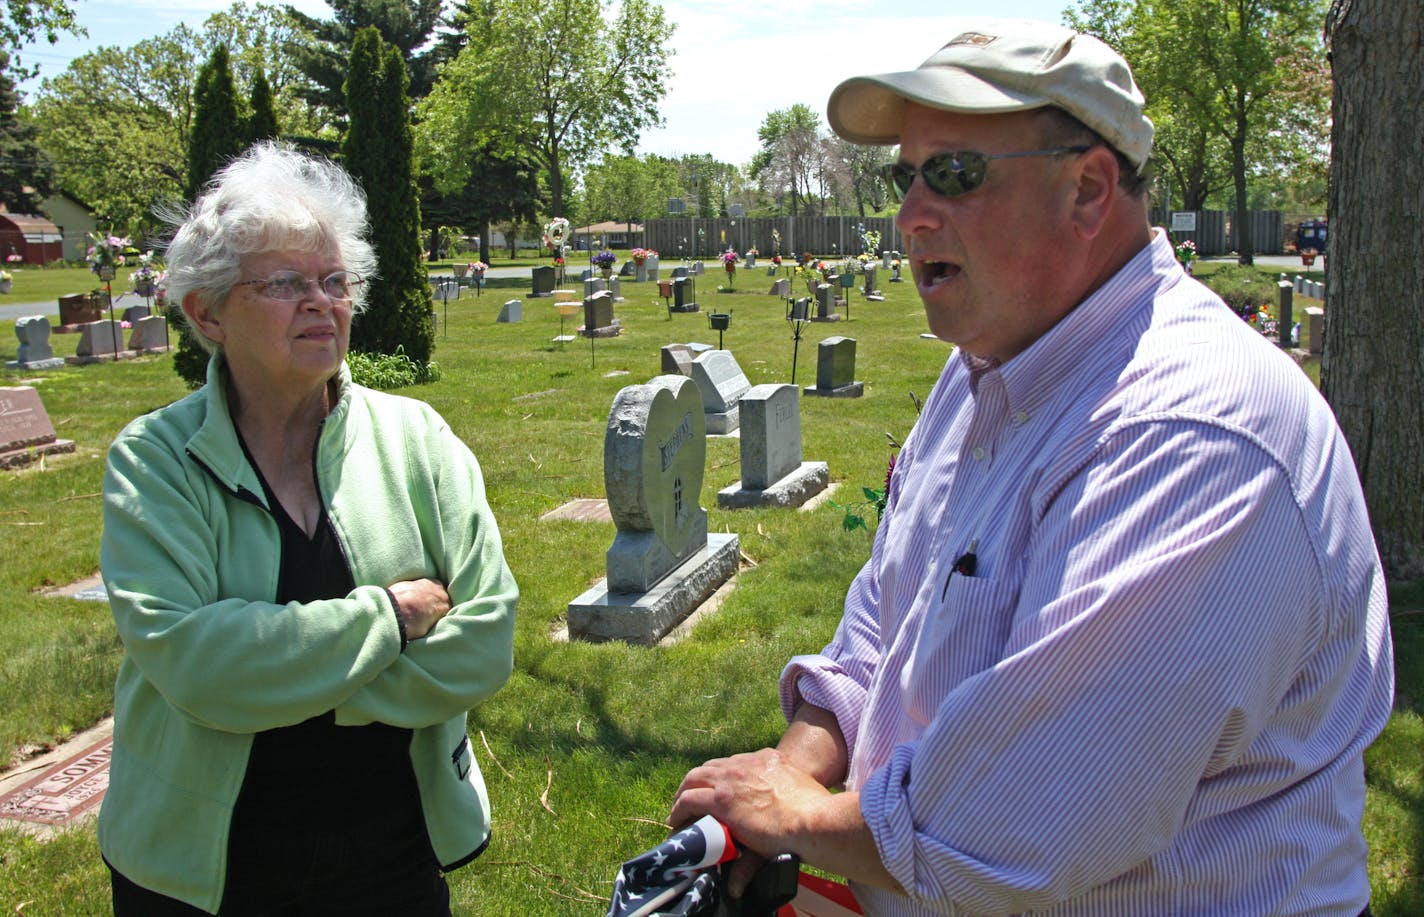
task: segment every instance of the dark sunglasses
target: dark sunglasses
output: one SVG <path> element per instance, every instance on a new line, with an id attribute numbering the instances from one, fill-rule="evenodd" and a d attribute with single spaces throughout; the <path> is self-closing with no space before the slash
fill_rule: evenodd
<path id="1" fill-rule="evenodd" d="M 922 175 L 929 190 L 945 197 L 956 197 L 977 189 L 985 180 L 988 161 L 994 160 L 1081 153 L 1091 149 L 1091 145 L 1072 146 L 1004 154 L 986 154 L 975 151 L 951 151 L 930 157 L 917 169 L 897 162 L 882 165 L 882 173 L 892 197 L 899 202 L 904 202 L 917 175 Z"/>

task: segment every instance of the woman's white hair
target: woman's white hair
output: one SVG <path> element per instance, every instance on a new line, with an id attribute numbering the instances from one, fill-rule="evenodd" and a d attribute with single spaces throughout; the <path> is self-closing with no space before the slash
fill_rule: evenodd
<path id="1" fill-rule="evenodd" d="M 354 179 L 339 165 L 268 141 L 257 143 L 214 175 L 189 210 L 160 215 L 178 227 L 167 249 L 167 286 L 170 298 L 179 303 L 194 292 L 203 311 L 217 312 L 241 277 L 243 259 L 250 255 L 276 251 L 318 252 L 336 249 L 344 268 L 370 281 L 376 268 L 376 254 L 367 237 L 366 195 Z M 218 347 L 184 314 L 196 341 L 211 354 Z M 352 312 L 360 313 L 365 306 L 366 284 L 357 284 L 353 290 Z"/>

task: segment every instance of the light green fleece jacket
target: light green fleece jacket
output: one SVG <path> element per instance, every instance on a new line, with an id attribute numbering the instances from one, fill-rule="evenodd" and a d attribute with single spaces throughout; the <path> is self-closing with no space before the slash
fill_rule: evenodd
<path id="1" fill-rule="evenodd" d="M 139 885 L 216 913 L 225 882 L 228 829 L 255 733 L 335 710 L 337 725 L 387 724 L 413 729 L 410 753 L 430 842 L 443 868 L 452 869 L 479 854 L 490 836 L 489 804 L 466 730 L 466 711 L 497 691 L 510 675 L 516 584 L 505 560 L 477 461 L 436 412 L 422 402 L 354 386 L 344 365 L 339 376 L 339 400 L 320 431 L 314 467 L 320 493 L 357 585 L 346 598 L 275 605 L 281 540 L 258 478 L 239 445 L 224 393 L 225 366 L 220 356 L 211 361 L 206 385 L 186 399 L 132 421 L 109 448 L 100 565 L 125 653 L 116 682 L 113 760 L 98 829 L 101 852 L 113 867 Z M 453 609 L 428 634 L 402 650 L 400 630 L 386 585 L 425 576 L 446 583 Z M 320 773 L 302 775 L 314 794 L 322 791 Z"/>

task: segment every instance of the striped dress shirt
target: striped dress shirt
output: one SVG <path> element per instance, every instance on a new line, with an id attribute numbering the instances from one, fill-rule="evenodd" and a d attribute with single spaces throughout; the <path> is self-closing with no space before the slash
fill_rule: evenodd
<path id="1" fill-rule="evenodd" d="M 1391 714 L 1393 670 L 1383 577 L 1352 458 L 1327 404 L 1293 362 L 1180 269 L 1161 230 L 1133 261 L 1025 351 L 1001 365 L 953 352 L 899 458 L 870 559 L 852 583 L 835 639 L 820 654 L 793 658 L 781 675 L 782 706 L 788 717 L 802 700 L 834 712 L 851 752 L 849 777 L 884 864 L 909 896 L 855 887 L 869 915 L 1049 913 L 1055 915 L 1358 914 L 1370 898 L 1361 823 L 1365 794 L 1362 754 Z"/>

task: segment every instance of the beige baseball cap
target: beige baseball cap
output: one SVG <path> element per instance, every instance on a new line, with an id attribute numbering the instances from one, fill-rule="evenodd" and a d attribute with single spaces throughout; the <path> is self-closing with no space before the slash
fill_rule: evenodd
<path id="1" fill-rule="evenodd" d="M 973 114 L 997 114 L 1056 105 L 1098 133 L 1142 172 L 1152 149 L 1153 125 L 1143 112 L 1145 101 L 1124 58 L 1099 39 L 1047 22 L 973 17 L 950 20 L 954 37 L 915 70 L 849 78 L 838 85 L 828 101 L 828 120 L 835 133 L 854 143 L 884 145 L 898 143 L 902 108 L 906 100 L 937 109 Z"/>

